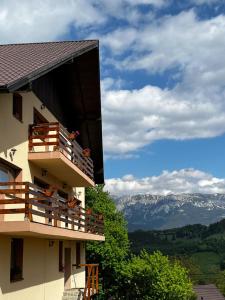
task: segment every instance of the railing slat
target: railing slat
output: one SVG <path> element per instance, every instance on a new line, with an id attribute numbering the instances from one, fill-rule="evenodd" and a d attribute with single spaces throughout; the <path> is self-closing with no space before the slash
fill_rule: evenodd
<path id="1" fill-rule="evenodd" d="M 0 209 L 0 214 L 14 214 L 21 213 L 25 213 L 25 208 L 15 208 L 13 209 Z"/>

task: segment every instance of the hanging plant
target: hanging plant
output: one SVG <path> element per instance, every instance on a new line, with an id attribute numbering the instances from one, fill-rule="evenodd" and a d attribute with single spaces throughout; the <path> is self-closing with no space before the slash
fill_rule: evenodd
<path id="1" fill-rule="evenodd" d="M 85 157 L 90 157 L 91 150 L 89 148 L 85 148 L 84 150 L 83 148 L 82 155 Z"/>
<path id="2" fill-rule="evenodd" d="M 76 139 L 80 134 L 79 131 L 72 131 L 70 134 L 69 132 L 68 139 L 72 141 Z"/>
<path id="3" fill-rule="evenodd" d="M 90 208 L 89 208 L 86 210 L 86 214 L 89 215 L 93 214 L 92 213 L 92 209 Z"/>
<path id="4" fill-rule="evenodd" d="M 74 197 L 73 197 L 69 199 L 67 203 L 68 207 L 71 208 L 75 208 L 75 207 L 80 205 L 81 203 L 81 201 Z"/>
<path id="5" fill-rule="evenodd" d="M 48 197 L 52 197 L 55 192 L 57 191 L 57 187 L 55 186 L 50 186 L 49 188 L 44 190 L 44 195 Z"/>
<path id="6" fill-rule="evenodd" d="M 67 203 L 68 207 L 72 209 L 73 208 L 75 207 L 76 203 L 75 198 L 70 198 Z"/>

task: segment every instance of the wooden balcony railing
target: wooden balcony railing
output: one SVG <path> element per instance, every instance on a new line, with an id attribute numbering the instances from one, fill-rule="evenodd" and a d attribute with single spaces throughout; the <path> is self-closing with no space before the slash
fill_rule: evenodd
<path id="1" fill-rule="evenodd" d="M 86 283 L 84 291 L 84 295 L 83 299 L 86 300 L 90 300 L 93 295 L 98 294 L 99 290 L 99 273 L 98 275 L 99 269 L 99 265 L 97 264 L 82 264 L 79 266 L 84 267 L 87 269 L 86 274 L 87 278 L 86 279 Z"/>
<path id="2" fill-rule="evenodd" d="M 29 221 L 48 225 L 56 227 L 102 235 L 103 235 L 104 223 L 102 215 L 90 213 L 90 210 L 86 210 L 74 202 L 74 205 L 68 204 L 68 201 L 58 196 L 49 196 L 45 189 L 43 189 L 29 182 L 0 182 L 0 214 L 4 215 L 4 220 L 11 220 L 10 215 L 14 214 L 18 215 L 19 220 L 28 219 Z"/>
<path id="3" fill-rule="evenodd" d="M 94 173 L 93 168 L 93 162 L 91 158 L 87 156 L 89 151 L 85 151 L 81 147 L 76 141 L 73 137 L 73 134 L 69 133 L 60 123 L 56 122 L 54 123 L 46 123 L 35 125 L 30 125 L 29 136 L 29 152 L 39 152 L 60 151 L 84 173 L 93 180 Z"/>

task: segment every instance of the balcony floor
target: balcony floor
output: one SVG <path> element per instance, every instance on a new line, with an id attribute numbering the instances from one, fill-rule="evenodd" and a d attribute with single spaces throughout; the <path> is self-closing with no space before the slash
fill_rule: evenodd
<path id="1" fill-rule="evenodd" d="M 48 225 L 31 222 L 28 219 L 23 221 L 0 221 L 0 234 L 10 235 L 17 236 L 29 236 L 42 238 L 53 239 L 79 240 L 88 241 L 104 241 L 106 237 L 99 235 L 85 232 L 77 231 L 61 228 L 50 226 Z"/>
<path id="2" fill-rule="evenodd" d="M 30 152 L 28 155 L 28 160 L 41 168 L 46 169 L 50 173 L 51 173 L 61 181 L 65 182 L 71 186 L 82 187 L 90 187 L 95 185 L 93 180 L 84 173 L 63 154 L 59 151 L 50 152 Z"/>

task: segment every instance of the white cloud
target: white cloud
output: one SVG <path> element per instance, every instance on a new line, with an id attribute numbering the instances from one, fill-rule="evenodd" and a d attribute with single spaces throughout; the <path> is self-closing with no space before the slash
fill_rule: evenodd
<path id="1" fill-rule="evenodd" d="M 79 26 L 89 26 L 95 24 L 101 24 L 104 20 L 104 16 L 95 9 L 89 2 L 80 0 L 44 0 L 46 1 L 26 0 L 21 1 L 13 0 L 2 0 L 0 10 L 0 39 L 1 43 L 11 42 L 53 40 L 69 31 L 69 26 L 73 25 L 79 28 Z"/>
<path id="2" fill-rule="evenodd" d="M 151 73 L 159 73 L 172 68 L 177 67 L 187 76 L 197 71 L 200 78 L 205 81 L 214 79 L 219 71 L 224 71 L 224 64 L 221 64 L 225 47 L 225 42 L 224 38 L 225 32 L 225 16 L 221 15 L 209 20 L 199 20 L 193 10 L 181 13 L 175 16 L 166 16 L 149 24 L 138 27 L 140 28 L 130 27 L 122 29 L 118 29 L 102 37 L 102 43 L 114 53 L 119 54 L 125 53 L 128 49 L 132 54 L 127 56 L 122 62 L 118 59 L 117 64 L 118 67 L 132 69 L 132 70 L 141 69 L 145 70 Z M 212 71 L 217 71 L 213 77 Z"/>
<path id="3" fill-rule="evenodd" d="M 179 140 L 212 137 L 219 135 L 225 132 L 225 114 L 224 103 L 213 101 L 203 90 L 202 95 L 198 94 L 199 98 L 194 94 L 188 95 L 183 94 L 176 91 L 172 91 L 153 86 L 146 86 L 139 90 L 107 90 L 103 89 L 102 97 L 103 101 L 103 120 L 104 148 L 107 155 L 113 155 L 117 156 L 122 154 L 126 155 L 143 147 L 148 144 L 160 139 L 172 139 Z"/>
<path id="4" fill-rule="evenodd" d="M 207 20 L 198 20 L 193 10 L 187 12 L 183 12 L 176 16 L 168 16 L 161 19 L 152 24 L 144 25 L 139 29 L 134 28 L 118 29 L 110 35 L 103 36 L 103 43 L 112 50 L 118 59 L 116 64 L 122 69 L 143 69 L 151 73 L 162 73 L 173 68 L 177 68 L 175 74 L 181 81 L 174 87 L 169 89 L 148 85 L 138 90 L 134 89 L 129 90 L 119 89 L 111 84 L 111 88 L 106 89 L 103 85 L 103 101 L 104 135 L 106 153 L 131 153 L 156 140 L 163 139 L 185 139 L 215 137 L 225 133 L 225 87 L 224 83 L 225 71 L 224 51 L 225 47 L 225 16 L 220 16 Z M 120 60 L 118 55 L 126 53 L 127 49 L 131 51 L 132 55 L 127 55 L 124 60 Z M 172 72 L 170 79 L 174 76 Z"/>
<path id="5" fill-rule="evenodd" d="M 164 171 L 158 176 L 147 177 L 141 178 L 136 178 L 130 174 L 125 176 L 121 178 L 112 178 L 106 180 L 105 190 L 109 192 L 114 195 L 121 195 L 132 194 L 145 193 L 163 195 L 173 194 L 188 193 L 225 193 L 225 179 L 213 177 L 212 175 L 199 170 L 191 169 L 182 169 L 170 172 Z"/>
<path id="6" fill-rule="evenodd" d="M 55 40 L 70 32 L 71 26 L 76 32 L 78 37 L 83 37 L 106 22 L 112 17 L 125 20 L 129 22 L 139 21 L 142 15 L 137 6 L 143 4 L 147 5 L 150 4 L 159 7 L 164 4 L 164 0 L 116 0 L 112 1 L 102 0 L 26 0 L 19 1 L 15 0 L 1 0 L 0 13 L 0 43 L 30 42 L 41 41 Z"/>

